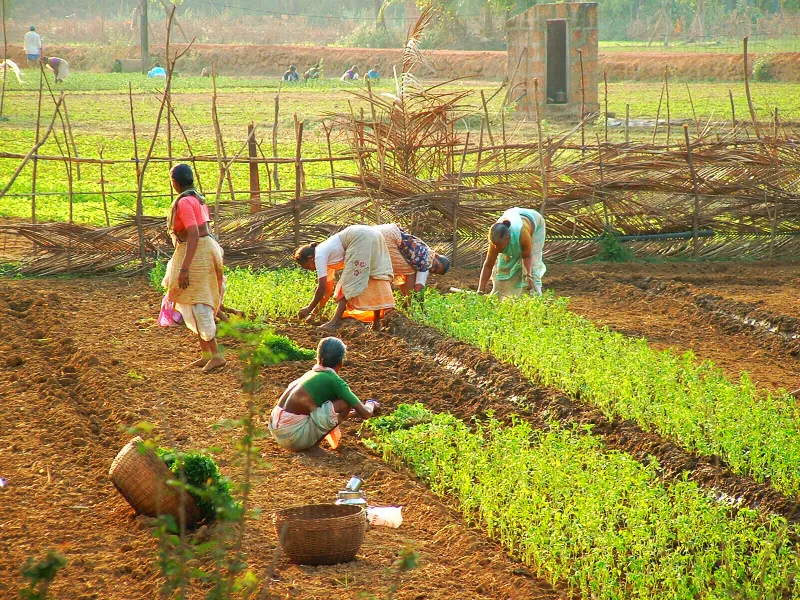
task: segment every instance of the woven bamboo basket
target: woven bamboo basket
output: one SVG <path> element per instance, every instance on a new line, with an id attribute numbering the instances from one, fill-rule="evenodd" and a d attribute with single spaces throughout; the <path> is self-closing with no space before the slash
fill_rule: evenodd
<path id="1" fill-rule="evenodd" d="M 349 561 L 354 559 L 363 541 L 367 526 L 365 510 L 361 507 L 344 505 L 320 504 L 284 509 L 276 513 L 274 519 L 282 550 L 293 563 L 312 565 L 330 565 Z"/>
<path id="2" fill-rule="evenodd" d="M 116 488 L 136 512 L 151 517 L 162 515 L 172 515 L 178 522 L 180 509 L 181 494 L 184 498 L 185 523 L 190 526 L 200 519 L 200 512 L 192 496 L 186 492 L 182 493 L 167 484 L 174 476 L 163 461 L 150 449 L 140 452 L 139 447 L 143 440 L 137 436 L 122 448 L 112 463 L 109 472 L 109 477 Z"/>

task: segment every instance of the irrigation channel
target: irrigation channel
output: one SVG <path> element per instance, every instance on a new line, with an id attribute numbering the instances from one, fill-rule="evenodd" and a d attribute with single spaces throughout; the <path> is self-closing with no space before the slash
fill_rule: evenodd
<path id="1" fill-rule="evenodd" d="M 146 523 L 136 518 L 105 477 L 110 461 L 127 438 L 121 429 L 144 418 L 170 430 L 184 447 L 225 446 L 211 424 L 240 415 L 244 404 L 236 361 L 221 374 L 206 377 L 180 371 L 194 356 L 194 345 L 184 329 L 160 329 L 155 322 L 160 296 L 141 279 L 96 279 L 86 280 L 9 280 L 0 295 L 0 386 L 7 409 L 20 425 L 4 432 L 0 453 L 8 485 L 2 493 L 7 516 L 0 520 L 0 530 L 7 542 L 0 551 L 0 570 L 15 574 L 26 557 L 52 545 L 62 547 L 70 563 L 51 588 L 56 596 L 145 597 L 154 593 L 160 580 L 153 561 L 155 545 Z M 421 552 L 421 568 L 402 576 L 402 597 L 567 598 L 566 589 L 550 585 L 513 559 L 479 530 L 467 527 L 446 498 L 442 502 L 404 469 L 389 466 L 358 443 L 358 424 L 347 424 L 342 451 L 321 461 L 292 457 L 265 441 L 262 453 L 272 466 L 254 488 L 255 503 L 267 513 L 250 527 L 244 541 L 253 568 L 260 569 L 270 559 L 277 540 L 268 513 L 283 504 L 330 501 L 342 482 L 355 471 L 364 477 L 373 503 L 404 505 L 405 524 L 399 530 L 372 529 L 355 564 L 308 569 L 281 562 L 272 589 L 275 594 L 303 597 L 335 593 L 340 598 L 387 589 L 393 576 L 389 568 L 399 548 L 408 545 Z M 621 450 L 644 462 L 656 457 L 661 481 L 668 487 L 684 476 L 717 495 L 719 502 L 756 507 L 796 520 L 796 504 L 765 485 L 731 474 L 719 460 L 695 457 L 664 439 L 625 421 L 609 420 L 576 399 L 536 386 L 511 366 L 398 316 L 392 320 L 390 333 L 376 334 L 348 328 L 342 335 L 349 345 L 350 357 L 343 373 L 359 396 L 379 398 L 389 411 L 401 403 L 421 402 L 436 412 L 449 412 L 466 420 L 491 413 L 505 421 L 513 412 L 536 428 L 546 427 L 548 421 L 591 426 L 593 433 L 603 435 L 609 451 Z M 259 401 L 267 411 L 284 385 L 306 370 L 305 364 L 287 363 L 265 369 Z M 764 348 L 761 335 L 730 332 L 721 327 L 713 332 L 720 347 L 734 340 L 745 351 L 759 348 L 775 362 L 790 355 L 785 347 Z M 322 334 L 310 327 L 278 321 L 277 329 L 304 346 L 313 347 Z M 554 281 L 589 280 L 587 266 L 553 272 Z M 222 453 L 221 469 L 233 477 L 230 449 Z M 18 580 L 0 581 L 0 593 L 14 590 Z M 786 284 L 792 282 L 791 270 L 775 269 Z M 598 272 L 596 280 L 612 285 L 612 275 Z M 768 368 L 767 358 L 756 357 L 749 364 Z M 661 295 L 655 301 L 678 302 L 675 298 Z"/>

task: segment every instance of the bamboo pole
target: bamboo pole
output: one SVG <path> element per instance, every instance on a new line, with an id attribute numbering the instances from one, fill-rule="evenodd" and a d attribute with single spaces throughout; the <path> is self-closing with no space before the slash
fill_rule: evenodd
<path id="1" fill-rule="evenodd" d="M 609 119 L 608 110 L 608 90 L 607 73 L 607 69 L 604 69 L 603 73 L 604 85 L 604 101 L 605 107 L 604 130 L 604 141 L 608 143 L 608 117 Z"/>
<path id="2" fill-rule="evenodd" d="M 504 169 L 507 173 L 508 169 L 507 144 L 506 131 L 506 127 L 504 114 L 504 110 L 501 109 L 500 116 L 501 114 L 501 127 L 503 150 L 503 159 Z M 508 181 L 508 176 L 506 174 L 505 180 L 507 184 Z"/>
<path id="3" fill-rule="evenodd" d="M 583 62 L 582 51 L 579 47 L 577 50 L 579 56 L 580 72 L 581 102 L 581 112 L 580 116 L 581 122 L 581 149 L 582 157 L 585 156 L 585 122 L 584 124 L 585 116 L 585 92 L 584 69 Z M 540 121 L 538 114 L 539 109 L 538 102 L 538 92 L 536 92 L 537 98 L 536 97 L 537 122 Z"/>
<path id="4" fill-rule="evenodd" d="M 136 177 L 137 184 L 136 215 L 137 234 L 139 247 L 141 265 L 144 268 L 146 264 L 144 241 L 143 222 L 142 189 L 141 185 L 142 181 L 138 150 L 138 145 L 135 118 L 132 93 L 132 85 L 129 81 L 129 96 L 131 123 L 134 152 Z"/>
<path id="5" fill-rule="evenodd" d="M 660 117 L 660 112 L 663 100 L 664 92 L 664 87 L 662 82 L 661 96 L 660 94 L 655 123 L 653 134 L 652 143 L 654 146 L 656 138 L 658 126 L 658 122 Z"/>
<path id="6" fill-rule="evenodd" d="M 302 168 L 301 157 L 304 122 L 299 122 L 296 132 L 295 171 L 295 193 L 293 207 L 293 220 L 294 242 L 295 247 L 300 246 L 300 212 L 301 190 L 301 174 Z"/>
<path id="7" fill-rule="evenodd" d="M 692 183 L 694 199 L 694 203 L 692 223 L 693 257 L 698 259 L 700 241 L 698 235 L 700 202 L 698 181 L 693 161 L 691 145 L 689 138 L 688 127 L 685 123 L 683 126 L 685 145 L 686 143 L 686 157 L 690 172 Z"/>
<path id="8" fill-rule="evenodd" d="M 105 219 L 107 227 L 110 227 L 110 222 L 107 204 L 106 192 L 105 185 L 104 168 L 104 164 L 102 161 L 100 164 L 100 177 L 101 191 L 102 201 Z M 99 149 L 99 155 L 102 160 L 104 150 L 101 146 Z"/>
<path id="9" fill-rule="evenodd" d="M 494 146 L 494 141 L 490 123 L 489 115 L 488 110 L 488 106 L 483 88 L 481 94 L 482 103 L 486 122 L 487 131 L 491 145 Z"/>
<path id="10" fill-rule="evenodd" d="M 696 136 L 699 140 L 700 134 L 699 121 L 696 114 L 695 108 L 689 86 L 687 81 L 686 86 L 687 93 L 689 100 L 693 115 L 693 118 L 695 122 Z"/>
<path id="11" fill-rule="evenodd" d="M 604 220 L 604 230 L 609 232 L 609 218 L 604 186 L 604 174 L 602 156 L 602 149 L 599 134 L 597 136 L 598 158 L 600 185 L 600 194 L 602 201 Z"/>
<path id="12" fill-rule="evenodd" d="M 478 187 L 479 183 L 480 169 L 482 157 L 483 146 L 484 130 L 484 125 L 485 119 L 482 115 L 481 120 L 481 124 L 477 154 L 476 168 L 475 173 L 474 187 Z"/>
<path id="13" fill-rule="evenodd" d="M 671 124 L 670 101 L 668 70 L 667 66 L 664 73 L 664 85 L 666 97 L 666 110 L 667 114 L 666 133 L 666 143 L 668 149 L 670 145 Z"/>
<path id="14" fill-rule="evenodd" d="M 250 197 L 250 214 L 261 211 L 261 206 L 260 183 L 259 179 L 258 162 L 250 162 L 249 169 Z M 256 148 L 256 141 L 254 137 L 254 123 L 251 121 L 248 126 L 248 156 L 252 159 L 257 159 Z"/>
<path id="15" fill-rule="evenodd" d="M 36 224 L 36 195 L 37 185 L 38 163 L 38 156 L 34 156 L 32 170 L 32 187 L 31 210 L 31 223 Z M 36 125 L 35 132 L 35 144 L 39 143 L 40 131 L 41 111 L 43 91 L 43 83 L 44 73 L 43 68 L 40 63 L 40 76 L 37 109 Z M 35 251 L 35 243 L 34 248 Z"/>
<path id="16" fill-rule="evenodd" d="M 538 79 L 534 77 L 534 98 L 537 123 L 539 165 L 542 185 L 542 201 L 539 211 L 544 217 L 547 203 L 547 175 L 544 160 L 542 142 L 542 132 L 540 110 L 539 104 Z"/>
<path id="17" fill-rule="evenodd" d="M 306 191 L 305 174 L 304 169 L 302 163 L 302 156 L 298 161 L 296 156 L 295 164 L 300 166 L 299 171 L 301 189 L 304 195 Z M 296 139 L 298 137 L 299 127 L 299 123 L 298 118 L 296 113 L 293 113 L 293 119 Z"/>
<path id="18" fill-rule="evenodd" d="M 626 102 L 626 106 L 625 129 L 625 142 L 627 145 L 630 141 L 629 132 L 630 110 L 630 104 Z"/>
<path id="19" fill-rule="evenodd" d="M 458 240 L 458 214 L 460 202 L 460 198 L 463 172 L 470 135 L 469 130 L 467 133 L 463 151 L 462 151 L 459 171 L 457 181 L 457 186 L 454 201 L 452 224 L 452 243 L 451 266 L 455 267 L 457 258 Z"/>
<path id="20" fill-rule="evenodd" d="M 67 102 L 65 101 L 62 107 L 67 130 L 69 137 L 65 141 L 66 144 L 72 144 L 72 151 L 75 157 L 79 157 L 78 151 L 68 114 Z M 81 181 L 80 162 L 76 162 L 75 165 L 77 180 Z"/>
<path id="21" fill-rule="evenodd" d="M 774 131 L 773 138 L 776 142 L 779 138 L 779 130 L 780 126 L 779 115 L 779 108 L 776 106 L 774 110 Z"/>
<path id="22" fill-rule="evenodd" d="M 756 138 L 761 138 L 760 131 L 758 124 L 757 117 L 752 99 L 750 88 L 749 70 L 748 61 L 748 38 L 746 35 L 743 39 L 744 63 L 744 75 L 746 96 L 755 134 Z"/>
<path id="23" fill-rule="evenodd" d="M 227 178 L 231 200 L 235 202 L 235 196 L 231 177 L 229 170 L 225 176 L 224 164 L 227 160 L 224 142 L 218 116 L 217 103 L 217 99 L 216 76 L 214 67 L 212 63 L 211 73 L 212 81 L 212 120 L 214 128 L 218 161 L 219 176 L 224 179 Z M 218 210 L 219 196 L 219 191 L 215 200 L 215 210 Z M 218 233 L 218 227 L 215 219 L 215 233 Z"/>
<path id="24" fill-rule="evenodd" d="M 272 146 L 273 158 L 278 158 L 278 147 L 277 143 L 278 137 L 279 102 L 280 90 L 280 86 L 278 92 L 276 95 L 274 101 L 274 119 L 272 133 Z M 274 186 L 276 191 L 280 191 L 279 172 L 277 163 L 275 163 L 273 169 Z"/>
<path id="25" fill-rule="evenodd" d="M 328 153 L 329 158 L 331 159 L 329 163 L 330 167 L 331 177 L 331 187 L 336 189 L 336 182 L 334 166 L 330 136 L 333 127 L 332 123 L 329 128 L 323 118 L 322 122 L 322 126 L 326 136 L 326 140 Z"/>
<path id="26" fill-rule="evenodd" d="M 732 133 L 735 133 L 736 127 L 736 117 L 734 99 L 733 94 L 731 89 L 729 89 L 729 93 L 731 109 L 732 117 Z"/>
<path id="27" fill-rule="evenodd" d="M 189 153 L 189 158 L 178 158 L 176 162 L 183 162 L 187 161 L 191 162 L 195 176 L 198 191 L 202 194 L 203 192 L 203 188 L 200 176 L 196 166 L 197 160 L 191 148 L 191 145 L 185 130 L 182 125 L 171 103 L 168 108 L 178 127 L 181 133 Z M 170 156 L 168 160 L 172 161 L 174 157 Z M 172 192 L 170 196 L 172 199 Z M 155 158 L 150 160 L 156 160 Z"/>
<path id="28" fill-rule="evenodd" d="M 0 118 L 2 118 L 4 113 L 4 105 L 6 86 L 6 81 L 9 68 L 5 62 L 8 58 L 7 30 L 6 21 L 6 0 L 0 0 L 2 7 L 2 19 L 3 41 L 3 58 L 4 64 L 2 82 L 2 90 L 0 93 Z"/>

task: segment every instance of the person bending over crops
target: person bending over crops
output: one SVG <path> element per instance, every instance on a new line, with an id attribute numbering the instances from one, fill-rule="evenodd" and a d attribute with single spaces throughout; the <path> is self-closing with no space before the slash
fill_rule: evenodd
<path id="1" fill-rule="evenodd" d="M 320 444 L 326 437 L 334 450 L 337 446 L 342 433 L 338 426 L 350 417 L 351 410 L 364 420 L 376 415 L 378 404 L 370 400 L 363 404 L 339 375 L 346 353 L 346 346 L 339 338 L 328 337 L 321 340 L 317 348 L 316 363 L 312 369 L 287 387 L 272 410 L 269 422 L 269 429 L 276 442 L 282 447 L 294 452 L 302 452 L 312 455 L 326 455 Z"/>
<path id="2" fill-rule="evenodd" d="M 45 64 L 55 75 L 55 82 L 59 83 L 65 80 L 69 74 L 69 66 L 67 61 L 61 58 L 55 57 L 43 57 L 42 60 Z"/>
<path id="3" fill-rule="evenodd" d="M 223 291 L 223 250 L 210 233 L 209 222 L 211 221 L 205 199 L 193 186 L 193 171 L 187 164 L 178 164 L 171 170 L 171 182 L 178 195 L 169 210 L 167 226 L 175 247 L 175 251 L 167 266 L 166 274 L 162 283 L 167 292 L 168 300 L 181 315 L 188 329 L 198 336 L 202 357 L 189 366 L 202 367 L 204 372 L 209 372 L 227 364 L 217 345 L 215 316 L 220 308 Z"/>
<path id="4" fill-rule="evenodd" d="M 524 291 L 531 294 L 541 295 L 541 277 L 547 271 L 542 256 L 545 239 L 545 222 L 543 216 L 534 209 L 509 208 L 491 228 L 489 234 L 489 248 L 481 271 L 478 288 L 479 293 L 484 292 L 490 276 L 493 284 L 492 293 L 501 297 L 518 296 Z"/>
<path id="5" fill-rule="evenodd" d="M 394 276 L 394 282 L 399 288 L 402 294 L 407 295 L 412 291 L 420 291 L 425 287 L 429 273 L 436 274 L 445 274 L 449 269 L 450 263 L 448 258 L 437 254 L 424 241 L 402 230 L 397 224 L 389 223 L 374 227 L 383 235 L 391 259 Z"/>
<path id="6" fill-rule="evenodd" d="M 393 276 L 392 264 L 384 238 L 375 228 L 364 225 L 353 225 L 328 238 L 325 242 L 307 244 L 297 249 L 294 258 L 303 269 L 316 270 L 318 279 L 317 289 L 311 302 L 299 311 L 299 318 L 312 321 L 315 310 L 321 312 L 329 298 L 333 295 L 337 304 L 336 312 L 331 320 L 322 326 L 323 329 L 334 330 L 341 326 L 346 310 L 372 312 L 365 320 L 372 320 L 375 332 L 380 329 L 381 311 L 394 307 L 394 298 L 391 287 Z M 334 289 L 334 272 L 340 269 L 342 273 Z"/>

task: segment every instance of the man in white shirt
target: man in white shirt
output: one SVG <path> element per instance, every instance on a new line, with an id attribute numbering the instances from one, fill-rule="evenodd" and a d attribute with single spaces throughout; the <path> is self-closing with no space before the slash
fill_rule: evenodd
<path id="1" fill-rule="evenodd" d="M 35 31 L 35 27 L 31 25 L 29 30 L 24 37 L 24 46 L 27 57 L 29 68 L 32 63 L 38 63 L 41 55 L 42 45 L 41 36 Z"/>

